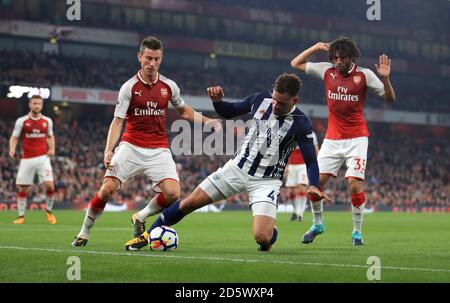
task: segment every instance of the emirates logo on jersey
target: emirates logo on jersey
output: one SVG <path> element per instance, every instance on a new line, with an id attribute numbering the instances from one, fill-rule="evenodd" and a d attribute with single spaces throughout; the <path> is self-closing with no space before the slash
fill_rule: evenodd
<path id="1" fill-rule="evenodd" d="M 353 82 L 357 85 L 361 82 L 362 78 L 360 77 L 362 76 L 357 75 L 353 76 Z"/>
<path id="2" fill-rule="evenodd" d="M 166 97 L 168 96 L 168 92 L 167 88 L 161 88 L 160 92 L 162 97 Z"/>

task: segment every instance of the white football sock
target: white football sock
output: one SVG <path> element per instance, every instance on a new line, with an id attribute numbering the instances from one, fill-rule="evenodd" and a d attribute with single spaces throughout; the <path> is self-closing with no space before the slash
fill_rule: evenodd
<path id="1" fill-rule="evenodd" d="M 157 200 L 158 194 L 150 200 L 150 201 L 143 209 L 138 212 L 136 218 L 140 221 L 144 221 L 150 216 L 152 216 L 161 212 L 164 208 L 159 205 L 158 206 Z"/>
<path id="2" fill-rule="evenodd" d="M 53 207 L 54 201 L 54 194 L 50 195 L 52 196 L 46 196 L 46 210 L 50 212 L 51 212 Z"/>
<path id="3" fill-rule="evenodd" d="M 86 239 L 90 238 L 89 237 L 90 230 L 94 225 L 96 219 L 100 217 L 103 212 L 103 211 L 97 213 L 92 210 L 90 206 L 89 206 L 87 212 L 86 210 L 86 215 L 81 229 L 78 235 L 78 237 L 82 237 Z"/>
<path id="4" fill-rule="evenodd" d="M 361 233 L 363 218 L 365 206 L 365 203 L 364 203 L 358 207 L 356 207 L 352 205 L 352 212 L 353 228 L 353 232 L 357 231 Z"/>
<path id="5" fill-rule="evenodd" d="M 295 201 L 296 205 L 296 211 L 295 211 L 297 215 L 303 217 L 304 215 L 305 208 L 307 199 L 306 200 L 306 196 L 297 196 Z"/>
<path id="6" fill-rule="evenodd" d="M 17 200 L 18 217 L 19 216 L 23 216 L 25 215 L 25 211 L 27 203 L 27 198 L 22 198 L 18 197 Z"/>
<path id="7" fill-rule="evenodd" d="M 323 198 L 321 201 L 315 202 L 310 201 L 311 209 L 311 210 L 313 214 L 313 223 L 316 224 L 322 224 L 323 220 L 322 216 L 323 210 Z"/>

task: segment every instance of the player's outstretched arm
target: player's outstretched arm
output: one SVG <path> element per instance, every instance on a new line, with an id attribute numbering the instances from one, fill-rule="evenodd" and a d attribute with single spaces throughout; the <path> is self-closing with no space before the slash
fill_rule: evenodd
<path id="1" fill-rule="evenodd" d="M 306 63 L 309 57 L 318 51 L 324 51 L 328 52 L 329 47 L 330 43 L 319 42 L 307 49 L 302 52 L 290 62 L 291 66 L 294 68 L 303 72 L 305 72 L 306 68 Z"/>
<path id="2" fill-rule="evenodd" d="M 122 128 L 123 122 L 124 119 L 115 116 L 110 125 L 109 131 L 108 132 L 107 141 L 104 153 L 104 164 L 108 169 L 112 169 L 114 167 L 111 165 L 111 161 L 113 154 L 113 149 L 119 139 Z"/>
<path id="3" fill-rule="evenodd" d="M 224 96 L 224 92 L 222 86 L 212 86 L 207 88 L 208 95 L 213 102 L 213 105 L 217 113 L 222 117 L 227 119 L 236 117 L 250 112 L 253 104 L 258 95 L 258 94 L 246 97 L 244 100 L 236 102 L 227 102 L 222 100 Z"/>
<path id="4" fill-rule="evenodd" d="M 9 156 L 13 158 L 14 158 L 16 149 L 18 142 L 18 137 L 12 136 L 11 137 L 9 143 Z"/>
<path id="5" fill-rule="evenodd" d="M 181 108 L 176 110 L 177 111 L 181 118 L 185 119 L 194 123 L 202 123 L 203 125 L 207 125 L 212 128 L 217 132 L 221 130 L 222 128 L 222 123 L 220 119 L 212 119 L 207 117 L 196 111 L 191 107 L 187 105 L 185 105 Z"/>
<path id="6" fill-rule="evenodd" d="M 395 100 L 395 93 L 391 83 L 389 79 L 390 74 L 391 60 L 387 55 L 383 54 L 379 56 L 379 65 L 375 64 L 375 67 L 379 76 L 380 76 L 384 86 L 385 93 L 383 96 L 384 100 L 388 101 L 389 102 L 394 102 Z"/>

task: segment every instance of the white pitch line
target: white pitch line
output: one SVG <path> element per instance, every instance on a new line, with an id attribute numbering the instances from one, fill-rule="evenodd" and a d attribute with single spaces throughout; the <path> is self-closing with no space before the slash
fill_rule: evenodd
<path id="1" fill-rule="evenodd" d="M 191 256 L 181 256 L 170 253 L 164 253 L 144 254 L 136 252 L 132 253 L 107 252 L 83 250 L 85 248 L 69 250 L 56 249 L 34 248 L 7 246 L 0 246 L 0 249 L 22 250 L 33 251 L 39 251 L 63 253 L 69 253 L 101 255 L 126 256 L 141 257 L 164 258 L 182 259 L 191 260 L 200 260 L 219 261 L 245 263 L 267 263 L 271 264 L 294 265 L 319 266 L 341 267 L 362 268 L 366 269 L 370 266 L 366 265 L 330 263 L 298 262 L 277 260 L 265 260 L 247 259 L 231 258 L 213 257 Z M 405 267 L 385 266 L 381 266 L 381 269 L 401 270 L 412 271 L 442 272 L 450 273 L 450 269 L 439 269 L 423 268 Z"/>
<path id="2" fill-rule="evenodd" d="M 13 224 L 0 224 L 0 231 L 24 231 L 28 230 L 35 231 L 48 231 L 63 230 L 67 231 L 74 230 L 78 231 L 80 228 L 79 226 L 69 225 L 50 225 L 44 226 L 41 224 L 29 224 L 16 226 L 16 228 L 9 227 Z M 133 227 L 130 223 L 130 227 L 118 227 L 96 226 L 94 230 L 106 230 L 111 231 L 118 230 L 116 231 L 125 230 L 129 231 L 133 229 Z"/>
<path id="3" fill-rule="evenodd" d="M 1 233 L 2 232 L 10 232 L 29 231 L 33 231 L 38 232 L 45 231 L 43 232 L 64 231 L 78 231 L 81 229 L 78 227 L 69 227 L 61 228 L 59 227 L 54 229 L 52 228 L 19 228 L 13 229 L 15 228 L 2 229 L 0 228 Z M 122 227 L 124 228 L 118 227 L 96 227 L 95 230 L 98 231 L 130 231 L 134 229 L 132 227 L 128 228 Z"/>

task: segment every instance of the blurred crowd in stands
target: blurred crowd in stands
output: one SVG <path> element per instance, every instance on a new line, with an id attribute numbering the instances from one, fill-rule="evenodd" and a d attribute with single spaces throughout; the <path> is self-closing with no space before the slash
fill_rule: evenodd
<path id="1" fill-rule="evenodd" d="M 0 51 L 0 83 L 11 84 L 49 86 L 58 85 L 109 89 L 118 91 L 121 85 L 135 74 L 139 68 L 138 62 L 118 59 L 105 59 L 86 57 L 75 57 L 16 51 Z M 230 70 L 204 66 L 181 68 L 177 65 L 170 65 L 170 62 L 164 62 L 160 70 L 161 74 L 176 81 L 180 88 L 182 95 L 205 95 L 205 88 L 210 85 L 222 85 L 228 98 L 240 99 L 255 92 L 270 90 L 277 75 L 269 73 L 256 72 L 244 69 L 236 70 Z M 394 73 L 391 77 L 397 96 L 397 102 L 393 104 L 386 104 L 369 92 L 365 107 L 413 111 L 450 113 L 447 102 L 441 102 L 450 95 L 450 87 L 446 85 L 440 85 L 435 79 L 426 77 L 409 79 L 407 75 Z M 298 73 L 304 84 L 301 94 L 301 102 L 308 104 L 319 104 L 326 105 L 325 95 L 322 81 Z M 294 72 L 286 63 L 286 72 Z"/>
<path id="2" fill-rule="evenodd" d="M 413 139 L 409 137 L 383 131 L 371 130 L 365 190 L 368 206 L 380 207 L 384 206 L 417 207 L 429 206 L 450 207 L 450 184 L 449 180 L 450 162 L 450 145 L 448 141 L 431 137 L 418 139 Z M 103 152 L 108 129 L 108 123 L 75 121 L 69 124 L 55 123 L 54 129 L 56 138 L 56 154 L 52 160 L 56 189 L 56 204 L 77 204 L 81 206 L 88 202 L 101 185 L 105 170 L 103 164 Z M 183 156 L 174 156 L 180 178 L 183 198 L 187 195 L 207 176 L 225 163 L 231 156 Z M 8 141 L 15 121 L 1 119 L 0 124 L 0 202 L 14 202 L 16 198 L 15 180 L 20 153 L 13 159 L 8 156 Z M 119 192 L 115 194 L 114 200 L 120 203 L 128 202 L 134 205 L 143 203 L 154 195 L 150 181 L 144 176 L 139 176 L 128 181 Z M 349 204 L 350 198 L 342 170 L 337 179 L 332 179 L 326 187 L 326 191 L 333 197 L 333 204 Z M 37 202 L 46 198 L 35 184 L 29 194 L 29 201 Z M 247 194 L 239 194 L 229 199 L 228 203 L 247 204 L 248 200 Z M 280 195 L 280 203 L 286 203 L 286 194 L 283 189 Z M 318 132 L 319 137 L 323 138 L 323 133 Z"/>
<path id="3" fill-rule="evenodd" d="M 146 7 L 129 6 L 139 11 L 138 16 L 123 9 L 119 11 L 113 10 L 110 5 L 89 2 L 84 5 L 85 11 L 79 23 L 84 26 L 134 31 L 145 35 L 149 33 L 177 35 L 185 37 L 200 37 L 214 39 L 231 39 L 235 41 L 252 42 L 260 43 L 262 39 L 267 43 L 291 47 L 305 46 L 298 39 L 294 39 L 283 33 L 269 37 L 263 38 L 262 34 L 249 30 L 234 31 L 229 29 L 225 19 L 232 20 L 237 16 L 245 15 L 244 10 L 248 9 L 269 11 L 273 14 L 293 13 L 302 16 L 297 19 L 316 17 L 324 19 L 323 28 L 332 30 L 336 24 L 346 24 L 350 28 L 365 22 L 366 27 L 370 23 L 367 19 L 367 10 L 374 5 L 365 1 L 343 0 L 339 1 L 319 0 L 304 0 L 300 3 L 290 0 L 273 1 L 269 0 L 219 0 L 214 2 L 206 0 L 172 1 L 164 6 L 173 8 L 166 11 L 182 14 L 183 10 L 180 6 L 192 7 L 189 2 L 197 4 L 196 11 L 205 13 L 197 14 L 205 19 L 224 15 L 209 12 L 223 9 L 237 12 L 235 16 L 227 16 L 216 23 L 202 23 L 206 21 L 197 21 L 199 27 L 186 26 L 181 22 L 168 22 L 163 18 L 158 18 L 158 22 L 153 22 L 150 17 L 142 18 L 141 15 L 146 16 L 146 11 L 152 11 L 159 12 L 157 8 L 142 10 Z M 447 17 L 449 6 L 447 0 L 434 0 L 431 6 L 429 1 L 423 0 L 398 0 L 383 3 L 380 7 L 380 13 L 384 26 L 392 27 L 396 31 L 407 32 L 412 30 L 425 31 L 435 34 L 445 33 L 450 26 L 450 21 Z M 21 17 L 31 21 L 42 21 L 54 24 L 72 26 L 72 22 L 66 19 L 65 6 L 52 5 L 49 1 L 42 1 L 41 8 L 34 8 L 40 11 L 39 15 L 35 11 L 27 12 Z M 267 19 L 267 14 L 262 13 L 262 20 Z"/>

